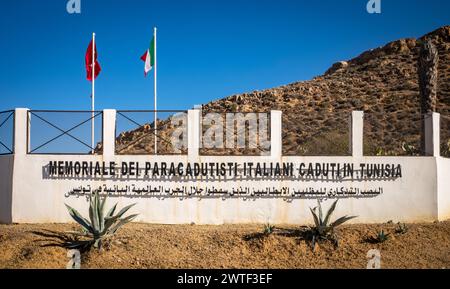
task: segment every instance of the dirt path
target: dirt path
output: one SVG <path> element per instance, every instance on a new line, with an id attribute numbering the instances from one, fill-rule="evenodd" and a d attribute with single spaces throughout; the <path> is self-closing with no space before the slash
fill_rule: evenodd
<path id="1" fill-rule="evenodd" d="M 404 234 L 395 233 L 396 224 L 362 225 L 348 225 L 337 229 L 341 244 L 336 250 L 331 243 L 321 243 L 313 253 L 309 241 L 302 238 L 296 226 L 279 226 L 275 233 L 267 237 L 260 237 L 263 226 L 253 225 L 230 225 L 216 226 L 129 224 L 120 231 L 111 243 L 110 248 L 100 252 L 93 250 L 82 255 L 82 267 L 87 268 L 365 268 L 367 264 L 366 253 L 371 249 L 381 250 L 381 266 L 385 268 L 450 268 L 450 221 L 431 224 L 410 224 L 408 231 Z M 62 232 L 78 228 L 73 224 L 45 224 L 43 225 L 0 225 L 0 268 L 65 268 L 68 261 L 67 250 L 60 247 L 45 247 L 56 240 L 49 231 Z M 389 240 L 382 244 L 372 244 L 366 240 L 381 229 L 391 233 Z"/>

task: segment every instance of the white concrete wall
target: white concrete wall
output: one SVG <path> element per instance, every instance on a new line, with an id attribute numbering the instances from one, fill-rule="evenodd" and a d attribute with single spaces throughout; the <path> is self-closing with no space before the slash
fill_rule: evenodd
<path id="1" fill-rule="evenodd" d="M 364 112 L 362 111 L 353 111 L 350 117 L 350 128 L 349 138 L 350 152 L 353 157 L 362 157 L 363 155 L 363 140 L 364 116 Z"/>
<path id="2" fill-rule="evenodd" d="M 314 182 L 302 181 L 232 181 L 207 183 L 218 188 L 230 188 L 248 185 L 259 188 L 288 186 L 292 188 L 307 186 L 318 188 L 325 186 L 331 188 L 345 186 L 353 186 L 365 189 L 383 187 L 384 193 L 376 197 L 364 198 L 346 198 L 340 200 L 335 215 L 355 215 L 360 216 L 352 222 L 385 222 L 389 220 L 407 222 L 430 221 L 438 219 L 436 171 L 436 163 L 434 158 L 405 157 L 379 158 L 374 157 L 355 159 L 351 157 L 283 157 L 282 162 L 343 162 L 390 163 L 402 164 L 403 177 L 396 180 L 382 181 L 318 181 Z M 239 198 L 193 198 L 181 200 L 177 198 L 110 198 L 110 203 L 117 201 L 123 206 L 127 204 L 137 202 L 137 206 L 133 208 L 133 213 L 140 213 L 136 221 L 156 223 L 180 224 L 193 222 L 199 224 L 248 223 L 279 223 L 302 224 L 312 222 L 309 208 L 318 205 L 315 199 L 295 199 L 289 202 L 282 199 L 266 198 L 245 199 Z M 87 214 L 87 203 L 84 197 L 77 198 L 73 196 L 66 198 L 65 194 L 75 187 L 82 185 L 100 186 L 104 184 L 112 186 L 116 184 L 127 185 L 165 185 L 174 186 L 187 185 L 204 186 L 204 183 L 186 182 L 173 183 L 155 182 L 139 180 L 98 180 L 66 179 L 56 180 L 43 178 L 43 168 L 51 160 L 95 160 L 102 161 L 102 156 L 65 156 L 31 155 L 17 158 L 15 162 L 12 215 L 13 221 L 19 223 L 64 222 L 72 221 L 63 203 L 70 204 Z M 138 161 L 187 162 L 187 156 L 119 156 L 106 159 L 118 162 L 125 161 Z M 270 157 L 200 157 L 199 162 L 216 162 L 223 158 L 225 162 L 262 161 L 277 161 Z M 449 188 L 445 186 L 441 188 L 448 197 Z M 325 204 L 326 208 L 333 200 L 327 200 Z M 450 172 L 450 164 L 446 161 L 447 168 Z"/>
<path id="3" fill-rule="evenodd" d="M 438 190 L 438 196 L 437 200 L 438 210 L 438 220 L 445 220 L 450 219 L 450 159 L 444 158 L 437 158 L 437 168 Z"/>
<path id="4" fill-rule="evenodd" d="M 13 155 L 6 155 L 4 156 L 0 156 L 0 223 L 12 223 L 12 214 L 11 210 L 12 200 L 12 185 L 13 163 Z"/>
<path id="5" fill-rule="evenodd" d="M 99 187 L 103 185 L 138 186 L 153 186 L 164 185 L 172 188 L 184 185 L 199 187 L 212 186 L 229 189 L 245 186 L 256 188 L 275 188 L 288 187 L 292 189 L 305 187 L 322 188 L 356 187 L 362 189 L 375 189 L 383 186 L 383 193 L 377 197 L 359 198 L 344 198 L 340 200 L 335 215 L 358 215 L 352 222 L 375 223 L 389 220 L 407 222 L 429 221 L 450 218 L 450 160 L 439 158 L 435 149 L 430 157 L 362 157 L 362 113 L 354 113 L 352 132 L 352 157 L 281 157 L 281 112 L 273 113 L 271 128 L 272 138 L 271 156 L 202 156 L 198 154 L 199 112 L 189 111 L 189 156 L 120 156 L 114 155 L 114 140 L 113 125 L 104 125 L 105 148 L 104 155 L 27 155 L 26 150 L 27 133 L 26 126 L 26 109 L 16 110 L 15 155 L 0 157 L 0 222 L 30 223 L 67 222 L 72 221 L 64 205 L 66 203 L 76 208 L 86 216 L 88 205 L 86 197 L 65 196 L 75 187 L 86 186 Z M 361 163 L 386 163 L 402 165 L 402 177 L 394 180 L 318 180 L 314 181 L 298 180 L 229 180 L 225 182 L 218 179 L 206 182 L 192 181 L 170 181 L 134 179 L 79 179 L 69 178 L 53 179 L 45 177 L 44 168 L 50 161 L 90 161 L 141 162 L 235 162 L 239 163 L 250 162 L 336 163 L 354 163 L 357 167 Z M 119 197 L 109 199 L 109 205 L 117 201 L 122 206 L 131 203 L 137 203 L 130 213 L 139 213 L 138 221 L 144 222 L 174 224 L 193 223 L 202 224 L 245 223 L 267 223 L 304 224 L 312 222 L 309 208 L 317 205 L 317 199 L 299 199 L 285 200 L 278 198 L 202 198 L 196 197 L 181 199 L 172 197 L 158 198 L 154 197 L 140 198 Z M 437 141 L 436 134 L 427 132 L 433 138 L 427 147 L 434 147 Z M 105 119 L 114 120 L 114 111 L 107 111 Z M 439 129 L 438 125 L 429 125 L 428 129 Z M 325 207 L 332 203 L 331 199 L 325 201 Z"/>

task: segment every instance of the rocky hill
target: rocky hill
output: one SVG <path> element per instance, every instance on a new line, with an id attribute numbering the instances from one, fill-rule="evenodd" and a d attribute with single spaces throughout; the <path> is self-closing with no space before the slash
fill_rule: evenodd
<path id="1" fill-rule="evenodd" d="M 421 43 L 430 39 L 437 49 L 439 54 L 438 75 L 438 88 L 437 101 L 435 110 L 442 114 L 442 148 L 447 155 L 449 151 L 450 127 L 450 26 L 444 26 L 418 39 L 403 39 L 392 42 L 382 47 L 367 51 L 353 59 L 333 64 L 324 74 L 309 81 L 298 82 L 275 88 L 230 96 L 204 105 L 202 111 L 245 112 L 279 110 L 283 111 L 283 154 L 288 155 L 348 155 L 348 133 L 349 117 L 352 110 L 363 110 L 365 114 L 365 154 L 370 155 L 413 155 L 420 154 L 420 138 L 422 123 L 421 105 L 418 80 L 418 57 Z M 119 153 L 151 153 L 153 149 L 153 137 L 150 124 L 122 134 L 118 137 L 116 146 Z M 159 143 L 159 153 L 170 152 L 172 149 L 167 141 L 173 129 L 167 120 L 159 122 L 161 139 Z M 246 149 L 233 151 L 217 150 L 202 151 L 204 153 L 222 153 L 245 154 L 258 152 Z"/>

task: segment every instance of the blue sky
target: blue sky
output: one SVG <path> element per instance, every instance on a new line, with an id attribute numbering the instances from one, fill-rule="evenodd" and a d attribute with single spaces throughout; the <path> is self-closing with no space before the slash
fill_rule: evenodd
<path id="1" fill-rule="evenodd" d="M 0 101 L 0 110 L 21 107 L 40 109 L 90 110 L 90 84 L 85 78 L 84 57 L 92 32 L 96 32 L 99 57 L 103 70 L 96 82 L 96 108 L 137 109 L 153 109 L 153 77 L 144 78 L 140 57 L 148 46 L 154 25 L 158 27 L 158 57 L 159 109 L 184 109 L 233 94 L 274 87 L 311 78 L 322 73 L 334 62 L 352 58 L 364 51 L 403 37 L 418 37 L 441 26 L 450 24 L 450 0 L 382 0 L 382 13 L 378 15 L 366 13 L 366 0 L 319 1 L 257 0 L 163 1 L 141 0 L 81 0 L 82 14 L 67 14 L 66 9 L 67 0 L 6 0 L 0 2 Z"/>

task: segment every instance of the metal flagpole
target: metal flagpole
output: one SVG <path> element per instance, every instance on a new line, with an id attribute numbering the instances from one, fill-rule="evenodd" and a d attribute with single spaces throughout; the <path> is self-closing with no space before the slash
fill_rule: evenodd
<path id="1" fill-rule="evenodd" d="M 155 56 L 154 63 L 154 113 L 154 149 L 156 155 L 157 153 L 157 29 L 158 28 L 154 27 L 154 58 Z"/>
<path id="2" fill-rule="evenodd" d="M 92 84 L 91 105 L 91 142 L 92 154 L 94 154 L 94 145 L 95 139 L 94 141 L 95 134 L 94 136 L 95 124 L 94 116 L 95 106 L 95 33 L 93 33 L 92 40 Z"/>

